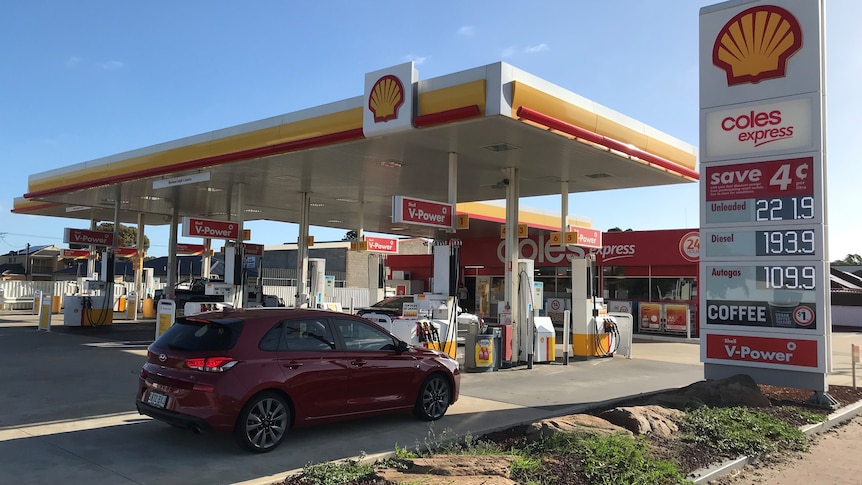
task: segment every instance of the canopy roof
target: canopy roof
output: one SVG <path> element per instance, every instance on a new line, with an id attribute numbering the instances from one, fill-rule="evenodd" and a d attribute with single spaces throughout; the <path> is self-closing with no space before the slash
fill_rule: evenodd
<path id="1" fill-rule="evenodd" d="M 507 167 L 519 169 L 519 197 L 559 194 L 564 180 L 570 193 L 693 182 L 697 180 L 695 147 L 509 65 L 498 63 L 427 80 L 417 80 L 406 91 L 414 110 L 408 128 L 384 134 L 370 134 L 368 80 L 365 95 L 309 109 L 193 136 L 32 175 L 26 195 L 15 200 L 13 213 L 114 221 L 115 201 L 120 198 L 120 223 L 136 224 L 141 212 L 147 225 L 167 224 L 175 206 L 179 215 L 221 220 L 245 220 L 266 220 L 299 223 L 302 192 L 311 194 L 309 225 L 401 235 L 434 237 L 437 228 L 392 223 L 392 198 L 397 195 L 446 202 L 449 192 L 450 153 L 457 153 L 457 202 L 497 200 L 506 196 L 504 180 Z"/>

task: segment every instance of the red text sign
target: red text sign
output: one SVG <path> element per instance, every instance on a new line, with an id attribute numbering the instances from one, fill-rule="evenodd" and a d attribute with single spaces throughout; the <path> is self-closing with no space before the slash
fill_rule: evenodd
<path id="1" fill-rule="evenodd" d="M 602 234 L 601 230 L 597 229 L 575 226 L 570 226 L 570 231 L 577 232 L 577 245 L 579 246 L 593 248 L 602 248 Z"/>
<path id="2" fill-rule="evenodd" d="M 749 362 L 753 363 L 818 368 L 818 343 L 814 340 L 715 334 L 707 334 L 706 339 L 706 358 L 712 359 Z"/>
<path id="3" fill-rule="evenodd" d="M 792 196 L 814 194 L 814 162 L 812 157 L 752 163 L 745 163 L 720 166 L 711 166 L 706 168 L 706 201 L 713 201 Z"/>
<path id="4" fill-rule="evenodd" d="M 453 205 L 445 203 L 409 198 L 401 196 L 395 196 L 393 199 L 393 223 L 405 223 L 436 227 L 449 228 L 453 227 Z"/>
<path id="5" fill-rule="evenodd" d="M 137 248 L 116 248 L 114 252 L 115 255 L 121 257 L 132 257 L 137 255 Z"/>
<path id="6" fill-rule="evenodd" d="M 90 254 L 89 250 L 84 250 L 62 249 L 62 258 L 73 258 L 77 259 L 84 258 L 88 258 Z"/>
<path id="7" fill-rule="evenodd" d="M 100 246 L 112 246 L 114 243 L 114 236 L 112 232 L 94 231 L 89 230 L 65 228 L 64 233 L 64 243 Z"/>
<path id="8" fill-rule="evenodd" d="M 391 254 L 398 254 L 398 240 L 394 238 L 370 237 L 366 237 L 365 239 L 367 243 L 367 250 Z"/>
<path id="9" fill-rule="evenodd" d="M 177 254 L 188 254 L 195 255 L 202 254 L 205 250 L 205 245 L 191 244 L 179 243 L 176 247 Z"/>
<path id="10" fill-rule="evenodd" d="M 183 236 L 188 237 L 214 238 L 221 239 L 239 239 L 239 226 L 236 222 L 209 220 L 186 217 L 183 220 Z"/>
<path id="11" fill-rule="evenodd" d="M 262 257 L 264 254 L 264 246 L 257 244 L 245 243 L 243 247 L 245 256 L 249 256 Z"/>

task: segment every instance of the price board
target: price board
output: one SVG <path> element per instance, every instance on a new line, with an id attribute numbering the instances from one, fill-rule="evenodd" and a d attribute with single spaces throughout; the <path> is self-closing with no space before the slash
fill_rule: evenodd
<path id="1" fill-rule="evenodd" d="M 773 224 L 800 222 L 818 223 L 822 221 L 822 196 L 819 192 L 820 180 L 820 166 L 813 157 L 769 160 L 758 162 L 706 166 L 703 188 L 703 225 L 744 223 Z"/>

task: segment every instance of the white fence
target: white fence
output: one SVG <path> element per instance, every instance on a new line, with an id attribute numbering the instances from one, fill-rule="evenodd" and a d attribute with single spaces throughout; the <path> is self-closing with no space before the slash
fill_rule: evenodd
<path id="1" fill-rule="evenodd" d="M 352 308 L 358 308 L 367 306 L 375 302 L 369 302 L 369 293 L 367 289 L 361 288 L 347 288 L 335 287 L 333 297 L 327 299 L 327 302 L 331 302 L 340 303 L 345 312 Z M 296 295 L 296 286 L 271 286 L 267 285 L 263 287 L 263 293 L 269 295 L 274 295 L 282 298 L 287 306 L 293 306 Z"/>
<path id="2" fill-rule="evenodd" d="M 0 292 L 4 297 L 3 303 L 7 309 L 31 309 L 35 292 L 40 291 L 45 295 L 54 295 L 58 296 L 75 294 L 78 290 L 77 281 L 0 281 Z M 328 302 L 340 303 L 345 310 L 367 306 L 373 302 L 369 302 L 368 290 L 361 288 L 344 288 L 336 287 L 332 298 L 328 298 Z M 288 306 L 292 306 L 295 300 L 296 286 L 267 286 L 262 287 L 265 294 L 281 297 Z M 115 297 L 125 295 L 134 290 L 134 283 L 117 283 L 115 287 Z M 165 285 L 157 285 L 161 288 Z"/>

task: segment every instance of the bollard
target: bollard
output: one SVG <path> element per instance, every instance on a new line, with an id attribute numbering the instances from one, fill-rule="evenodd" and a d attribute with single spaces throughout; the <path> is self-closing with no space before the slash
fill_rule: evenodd
<path id="1" fill-rule="evenodd" d="M 37 289 L 34 293 L 33 306 L 33 310 L 32 315 L 38 315 L 41 309 L 42 291 Z"/>
<path id="2" fill-rule="evenodd" d="M 137 295 L 135 291 L 131 291 L 129 294 L 126 302 L 127 318 L 131 320 L 137 320 L 137 314 L 138 310 L 137 305 L 138 307 Z"/>
<path id="3" fill-rule="evenodd" d="M 38 330 L 50 332 L 51 328 L 52 302 L 52 295 L 40 296 L 40 302 L 38 316 Z"/>
<path id="4" fill-rule="evenodd" d="M 851 344 L 852 380 L 853 389 L 857 389 L 856 378 L 856 366 L 860 360 L 860 346 Z"/>

